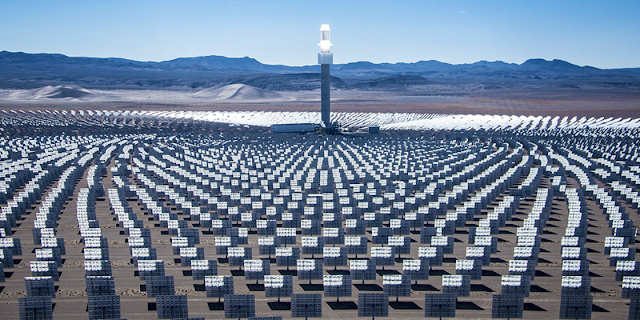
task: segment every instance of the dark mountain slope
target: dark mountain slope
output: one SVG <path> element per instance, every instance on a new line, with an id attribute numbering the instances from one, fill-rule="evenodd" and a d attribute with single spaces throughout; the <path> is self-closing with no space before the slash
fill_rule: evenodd
<path id="1" fill-rule="evenodd" d="M 70 57 L 59 54 L 33 54 L 2 51 L 0 55 L 0 88 L 36 88 L 48 86 L 74 85 L 86 88 L 113 89 L 159 89 L 192 90 L 227 84 L 241 83 L 268 90 L 306 90 L 319 88 L 319 65 L 313 65 L 296 67 L 281 65 L 268 65 L 251 58 L 230 58 L 219 56 L 208 56 L 176 59 L 160 62 L 146 62 L 115 58 L 100 58 Z M 497 61 L 493 62 L 481 61 L 475 63 L 455 65 L 432 60 L 412 63 L 383 63 L 377 64 L 365 61 L 331 65 L 332 87 L 343 88 L 404 90 L 413 86 L 426 85 L 434 82 L 450 82 L 482 83 L 494 81 L 509 82 L 527 81 L 609 83 L 640 83 L 640 68 L 618 69 L 599 69 L 587 66 L 582 67 L 560 60 L 531 59 L 519 65 Z"/>

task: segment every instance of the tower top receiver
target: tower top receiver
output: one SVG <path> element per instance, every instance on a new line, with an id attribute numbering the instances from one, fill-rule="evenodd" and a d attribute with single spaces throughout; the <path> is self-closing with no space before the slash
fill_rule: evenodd
<path id="1" fill-rule="evenodd" d="M 330 28 L 328 24 L 322 24 L 320 29 L 321 33 L 321 39 L 319 44 L 320 48 L 320 52 L 318 54 L 318 64 L 323 65 L 328 65 L 333 64 L 333 53 L 330 52 L 330 49 L 333 44 L 330 41 Z"/>
<path id="2" fill-rule="evenodd" d="M 328 24 L 322 24 L 320 29 L 321 33 L 321 40 L 319 45 L 321 48 L 321 52 L 324 53 L 328 53 L 330 52 L 330 48 L 332 45 L 330 42 L 330 28 Z"/>

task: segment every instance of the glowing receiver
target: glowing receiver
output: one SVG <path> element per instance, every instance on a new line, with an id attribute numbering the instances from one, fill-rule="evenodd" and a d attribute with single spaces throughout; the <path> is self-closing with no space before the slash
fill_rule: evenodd
<path id="1" fill-rule="evenodd" d="M 333 45 L 330 42 L 330 28 L 328 24 L 322 24 L 320 29 L 321 33 L 321 40 L 319 44 L 321 53 L 318 53 L 318 64 L 333 64 L 333 55 L 330 51 L 330 47 Z"/>

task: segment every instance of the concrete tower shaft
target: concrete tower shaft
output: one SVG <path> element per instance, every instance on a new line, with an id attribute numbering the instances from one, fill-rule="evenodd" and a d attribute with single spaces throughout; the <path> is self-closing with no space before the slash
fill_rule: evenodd
<path id="1" fill-rule="evenodd" d="M 322 64 L 321 67 L 321 116 L 323 124 L 327 128 L 331 126 L 330 109 L 330 64 Z"/>

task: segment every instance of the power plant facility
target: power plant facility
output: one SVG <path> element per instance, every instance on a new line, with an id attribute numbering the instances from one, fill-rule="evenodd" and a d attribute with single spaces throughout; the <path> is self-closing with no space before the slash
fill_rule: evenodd
<path id="1" fill-rule="evenodd" d="M 271 131 L 275 133 L 299 133 L 312 132 L 316 132 L 322 129 L 320 125 L 312 123 L 293 123 L 291 124 L 275 124 L 271 126 Z"/>
<path id="2" fill-rule="evenodd" d="M 96 38 L 119 38 L 107 48 L 92 48 L 98 57 L 0 51 L 0 319 L 29 320 L 168 320 L 399 319 L 523 319 L 640 320 L 640 60 L 614 46 L 628 46 L 630 16 L 640 5 L 603 11 L 597 21 L 619 20 L 624 27 L 594 33 L 582 19 L 559 23 L 572 7 L 554 6 L 555 16 L 545 10 L 527 10 L 529 3 L 445 6 L 444 1 L 393 1 L 381 5 L 272 2 L 264 6 L 187 1 L 182 7 L 155 6 L 152 15 L 118 14 L 119 28 L 92 28 Z M 9 10 L 32 13 L 14 19 L 28 25 L 21 40 L 5 47 L 21 50 L 76 49 L 44 41 L 41 35 L 81 29 L 100 7 L 66 5 L 63 28 L 38 17 L 48 9 L 16 2 Z M 555 39 L 591 44 L 613 32 L 626 39 L 582 52 L 579 65 L 554 58 Z M 158 16 L 165 18 L 150 39 L 133 27 L 159 24 Z M 588 66 L 589 55 L 604 65 L 616 65 L 607 69 Z M 145 62 L 114 56 L 111 51 L 143 58 Z M 530 21 L 536 21 L 536 37 L 521 37 L 532 30 Z M 198 10 L 197 20 L 184 15 Z M 212 16 L 225 16 L 207 25 Z"/>
<path id="3" fill-rule="evenodd" d="M 321 31 L 320 50 L 318 54 L 318 62 L 321 66 L 321 124 L 303 123 L 281 124 L 275 124 L 271 126 L 271 131 L 281 133 L 299 133 L 322 132 L 330 134 L 341 134 L 341 129 L 338 122 L 331 123 L 330 104 L 330 65 L 333 64 L 333 55 L 330 51 L 332 44 L 330 41 L 330 26 L 327 24 L 322 24 L 320 30 Z"/>
<path id="4" fill-rule="evenodd" d="M 333 55 L 330 51 L 331 44 L 330 41 L 330 28 L 328 24 L 323 24 L 320 29 L 321 33 L 320 49 L 320 53 L 318 53 L 318 62 L 321 66 L 321 119 L 325 128 L 331 128 L 330 109 L 330 66 L 333 62 Z"/>

